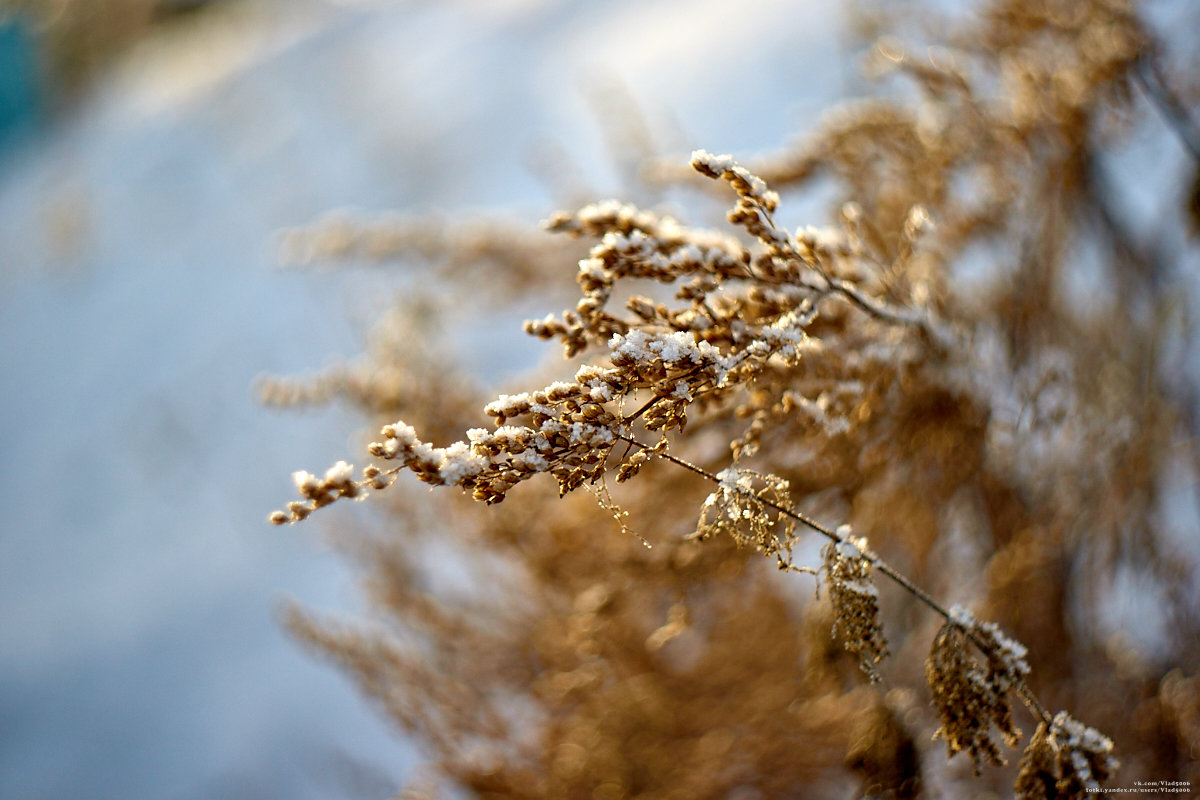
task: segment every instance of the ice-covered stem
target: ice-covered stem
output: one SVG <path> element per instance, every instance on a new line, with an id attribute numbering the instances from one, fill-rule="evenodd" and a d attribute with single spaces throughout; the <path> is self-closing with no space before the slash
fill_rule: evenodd
<path id="1" fill-rule="evenodd" d="M 339 473 L 341 483 L 333 491 L 323 483 L 296 479 L 303 498 L 270 515 L 272 524 L 295 522 L 342 497 L 362 497 L 365 489 L 385 489 L 401 469 L 408 469 L 426 484 L 459 486 L 488 504 L 501 502 L 510 488 L 541 472 L 551 473 L 563 495 L 602 476 L 616 434 L 638 419 L 650 431 L 683 430 L 689 406 L 699 397 L 732 381 L 745 382 L 772 357 L 795 358 L 806 343 L 804 329 L 817 313 L 810 303 L 804 299 L 772 321 L 746 328 L 749 339 L 727 354 L 692 331 L 647 332 L 637 328 L 608 339 L 610 366 L 582 365 L 573 380 L 556 382 L 537 391 L 501 396 L 483 409 L 497 424 L 495 431 L 477 428 L 467 432 L 467 439 L 442 448 L 421 440 L 412 426 L 402 421 L 385 426 L 367 449 L 374 458 L 399 464 L 392 468 L 367 467 L 360 482 L 350 481 L 348 464 Z M 651 401 L 629 415 L 620 414 L 620 401 L 644 389 L 654 393 Z"/>
<path id="2" fill-rule="evenodd" d="M 560 381 L 534 392 L 502 396 L 484 409 L 498 423 L 494 430 L 475 428 L 467 431 L 467 440 L 440 447 L 421 440 L 413 427 L 402 421 L 382 427 L 379 439 L 366 447 L 372 457 L 398 465 L 385 469 L 372 465 L 364 468 L 362 481 L 351 481 L 352 468 L 342 461 L 336 469 L 339 482 L 335 491 L 326 489 L 326 485 L 306 473 L 297 473 L 296 484 L 305 500 L 291 502 L 285 511 L 272 512 L 269 520 L 276 525 L 303 520 L 315 510 L 343 497 L 363 497 L 366 489 L 382 490 L 391 484 L 402 469 L 413 471 L 421 481 L 434 485 L 462 487 L 478 500 L 491 504 L 501 502 L 512 487 L 540 473 L 549 473 L 558 481 L 561 495 L 601 475 L 614 440 L 612 430 L 620 419 L 604 405 L 618 391 L 624 391 L 624 378 L 615 371 L 584 366 L 573 381 Z M 527 418 L 529 425 L 505 424 L 509 418 Z"/>
<path id="3" fill-rule="evenodd" d="M 694 539 L 706 539 L 716 535 L 727 535 L 736 541 L 739 546 L 748 545 L 767 556 L 776 558 L 781 569 L 791 569 L 790 555 L 794 542 L 795 523 L 788 518 L 771 519 L 766 512 L 765 499 L 786 500 L 789 488 L 788 482 L 776 476 L 762 474 L 749 470 L 729 468 L 714 476 L 719 480 L 717 488 L 703 503 Z M 659 452 L 665 452 L 665 448 L 659 448 Z"/>

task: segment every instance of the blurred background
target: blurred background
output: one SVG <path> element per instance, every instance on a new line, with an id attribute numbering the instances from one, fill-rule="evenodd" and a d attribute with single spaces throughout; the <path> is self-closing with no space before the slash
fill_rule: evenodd
<path id="1" fill-rule="evenodd" d="M 622 191 L 624 164 L 608 154 L 614 127 L 601 119 L 643 108 L 656 150 L 753 153 L 776 148 L 859 80 L 844 48 L 834 2 L 762 0 L 733 18 L 724 0 L 642 0 L 589 4 L 535 0 L 396 2 L 296 0 L 41 0 L 5 3 L 0 23 L 0 589 L 0 798 L 386 797 L 397 788 L 417 759 L 336 670 L 299 649 L 281 630 L 276 614 L 288 597 L 329 612 L 356 610 L 356 579 L 322 539 L 321 524 L 274 530 L 265 515 L 292 497 L 291 470 L 318 470 L 355 453 L 362 420 L 346 409 L 280 413 L 259 406 L 252 386 L 260 375 L 307 373 L 359 352 L 370 321 L 405 278 L 372 270 L 280 271 L 277 232 L 349 206 L 364 214 L 435 209 L 446 218 L 497 208 L 532 226 L 569 193 L 602 197 Z M 500 340 L 476 362 L 494 364 L 509 344 Z"/>

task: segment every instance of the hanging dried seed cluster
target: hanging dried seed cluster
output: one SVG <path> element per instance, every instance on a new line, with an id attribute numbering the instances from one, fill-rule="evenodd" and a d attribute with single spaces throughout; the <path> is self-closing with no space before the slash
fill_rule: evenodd
<path id="1" fill-rule="evenodd" d="M 822 570 L 829 588 L 829 592 L 835 615 L 832 634 L 842 639 L 846 650 L 858 657 L 860 666 L 873 683 L 881 679 L 875 666 L 888 655 L 887 642 L 883 635 L 878 602 L 878 592 L 871 579 L 872 564 L 866 537 L 852 537 L 850 526 L 844 525 L 836 530 L 841 541 L 828 543 L 822 550 L 824 560 Z"/>
<path id="2" fill-rule="evenodd" d="M 788 482 L 776 476 L 747 470 L 730 468 L 718 474 L 719 481 L 718 488 L 707 497 L 702 507 L 696 531 L 692 536 L 697 539 L 705 539 L 720 534 L 729 535 L 739 546 L 751 546 L 765 555 L 775 557 L 781 569 L 791 568 L 790 551 L 796 539 L 794 520 L 770 510 L 764 499 L 775 506 L 789 507 Z"/>
<path id="3" fill-rule="evenodd" d="M 1100 782 L 1104 781 L 1118 768 L 1118 762 L 1112 756 L 1113 741 L 1094 729 L 1084 725 L 1063 711 L 1058 713 L 1050 724 L 1044 721 L 1040 723 L 1025 752 L 1021 762 L 1021 770 L 1015 786 L 1015 794 L 1022 800 L 1048 800 L 1059 797 L 1079 797 L 1101 791 Z"/>
<path id="4" fill-rule="evenodd" d="M 995 765 L 1006 763 L 991 735 L 992 728 L 997 729 L 1009 747 L 1015 747 L 1022 734 L 1013 722 L 1008 694 L 1022 683 L 1030 669 L 1025 659 L 1026 651 L 1021 644 L 1005 636 L 994 623 L 978 623 L 968 611 L 958 606 L 951 609 L 951 619 L 938 631 L 926 662 L 926 675 L 941 725 L 934 736 L 945 740 L 951 756 L 965 749 L 974 759 L 977 774 L 983 759 Z M 985 654 L 985 663 L 981 663 L 971 652 L 972 644 Z"/>

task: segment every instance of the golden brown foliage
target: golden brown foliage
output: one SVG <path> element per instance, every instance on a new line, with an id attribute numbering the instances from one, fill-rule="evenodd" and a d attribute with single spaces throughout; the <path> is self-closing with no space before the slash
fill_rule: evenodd
<path id="1" fill-rule="evenodd" d="M 900 72 L 916 86 L 917 98 L 858 101 L 835 110 L 798 144 L 751 167 L 697 150 L 689 166 L 732 197 L 728 231 L 687 227 L 668 214 L 610 201 L 551 216 L 546 229 L 590 244 L 577 262 L 578 300 L 562 313 L 525 323 L 528 334 L 561 341 L 571 372 L 485 404 L 494 426 L 459 435 L 482 400 L 441 361 L 406 347 L 383 348 L 362 368 L 333 375 L 318 393 L 347 394 L 387 421 L 367 450 L 375 462 L 352 479 L 341 463 L 323 477 L 296 473 L 301 498 L 271 519 L 294 522 L 339 499 L 377 493 L 393 513 L 386 528 L 354 539 L 378 620 L 351 627 L 294 614 L 290 622 L 302 638 L 342 661 L 392 718 L 428 746 L 431 787 L 458 787 L 480 797 L 559 798 L 916 795 L 926 783 L 965 797 L 971 780 L 1025 797 L 1084 797 L 1122 767 L 1121 778 L 1200 780 L 1194 761 L 1198 653 L 1195 563 L 1162 523 L 1168 474 L 1199 465 L 1194 397 L 1171 373 L 1168 345 L 1188 340 L 1190 320 L 1174 302 L 1165 234 L 1152 242 L 1131 229 L 1105 186 L 1106 165 L 1122 134 L 1175 102 L 1161 82 L 1141 100 L 1130 87 L 1150 83 L 1156 42 L 1130 3 L 994 0 L 926 59 L 887 38 L 872 51 L 877 72 Z M 1119 573 L 1139 576 L 1157 591 L 1166 640 L 1151 656 L 1123 644 L 1101 620 Z M 781 192 L 805 190 L 818 175 L 832 176 L 842 193 L 833 228 L 789 230 L 779 223 Z M 522 264 L 521 281 L 552 285 L 564 245 L 522 241 L 522 248 L 498 248 L 487 258 L 487 280 L 503 284 L 505 257 Z M 471 267 L 449 229 L 417 241 L 419 225 L 399 225 L 388 251 L 414 247 L 457 274 Z M 828 539 L 820 576 L 830 603 L 806 601 L 802 563 L 818 557 L 805 532 Z M 454 487 L 496 509 L 454 502 L 451 491 L 416 497 L 403 472 L 433 486 Z M 979 778 L 945 766 L 934 733 L 955 753 L 968 751 Z M 1035 729 L 1018 766 L 1008 767 L 1000 745 L 1020 747 L 1019 714 Z M 684 181 L 665 161 L 647 168 L 648 181 Z M 1083 304 L 1071 280 L 1086 269 L 1097 292 Z M 1181 232 L 1188 212 L 1178 207 L 1161 224 Z M 574 491 L 589 486 L 609 515 Z M 816 519 L 851 524 L 861 539 Z M 858 665 L 880 684 L 862 685 Z"/>

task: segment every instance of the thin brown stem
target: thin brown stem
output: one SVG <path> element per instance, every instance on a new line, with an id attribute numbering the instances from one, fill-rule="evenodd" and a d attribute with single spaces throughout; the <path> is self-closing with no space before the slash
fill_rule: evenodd
<path id="1" fill-rule="evenodd" d="M 935 339 L 944 340 L 945 336 L 934 330 L 934 322 L 928 315 L 907 307 L 896 307 L 866 294 L 853 284 L 845 280 L 832 276 L 818 261 L 804 258 L 793 242 L 791 235 L 777 226 L 770 211 L 760 207 L 760 212 L 766 225 L 771 229 L 786 234 L 784 246 L 769 244 L 778 256 L 798 263 L 816 272 L 822 279 L 828 291 L 835 292 L 866 313 L 890 324 L 916 327 Z"/>
<path id="2" fill-rule="evenodd" d="M 873 566 L 919 601 L 950 623 L 959 624 L 947 609 L 924 590 L 873 552 L 867 551 L 862 554 Z M 802 524 L 835 542 L 843 541 L 835 530 L 803 513 L 777 503 L 766 497 L 755 496 L 759 502 L 781 514 Z M 617 438 L 643 450 L 652 452 L 658 457 L 700 476 L 713 483 L 721 483 L 721 479 L 715 474 L 695 464 L 664 451 L 653 451 L 651 447 L 629 436 L 618 434 Z M 1051 716 L 1025 683 L 1021 681 L 1014 686 L 1023 702 L 1036 717 L 1050 724 Z M 969 628 L 964 631 L 981 652 L 988 653 L 988 647 Z"/>
<path id="3" fill-rule="evenodd" d="M 657 403 L 667 398 L 670 394 L 659 393 L 644 404 L 635 411 L 621 419 L 624 424 L 628 424 L 638 419 Z M 703 367 L 697 366 L 671 379 L 677 381 L 691 377 L 700 371 Z"/>

